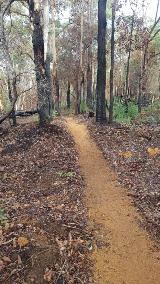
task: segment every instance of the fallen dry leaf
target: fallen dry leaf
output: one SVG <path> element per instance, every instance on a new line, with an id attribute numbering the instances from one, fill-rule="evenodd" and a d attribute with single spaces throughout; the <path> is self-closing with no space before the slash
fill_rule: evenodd
<path id="1" fill-rule="evenodd" d="M 149 147 L 147 150 L 148 154 L 152 157 L 153 156 L 158 156 L 156 155 L 160 154 L 160 149 L 156 147 L 157 148 L 153 148 Z"/>
<path id="2" fill-rule="evenodd" d="M 22 264 L 22 260 L 19 254 L 17 258 L 18 265 L 21 265 Z"/>
<path id="3" fill-rule="evenodd" d="M 54 273 L 52 269 L 46 268 L 44 275 L 44 280 L 49 283 L 52 279 L 54 274 Z"/>
<path id="4" fill-rule="evenodd" d="M 17 242 L 20 247 L 24 247 L 24 246 L 28 245 L 29 241 L 26 237 L 19 237 L 17 241 Z"/>
<path id="5" fill-rule="evenodd" d="M 11 262 L 11 259 L 8 257 L 5 256 L 2 258 L 4 262 L 9 263 Z"/>

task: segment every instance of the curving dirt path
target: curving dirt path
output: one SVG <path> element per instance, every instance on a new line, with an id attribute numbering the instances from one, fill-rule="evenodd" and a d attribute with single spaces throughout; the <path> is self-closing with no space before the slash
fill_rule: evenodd
<path id="1" fill-rule="evenodd" d="M 154 247 L 146 232 L 141 229 L 138 225 L 137 219 L 140 218 L 132 204 L 132 200 L 128 197 L 125 189 L 119 186 L 114 173 L 108 166 L 100 151 L 97 147 L 95 143 L 89 136 L 86 125 L 79 124 L 72 118 L 67 118 L 67 124 L 68 128 L 73 136 L 75 140 L 80 157 L 80 165 L 86 184 L 86 203 L 89 209 L 89 216 L 91 221 L 98 225 L 97 236 L 101 237 L 99 242 L 103 245 L 97 245 L 92 255 L 95 265 L 94 277 L 97 284 L 160 284 L 160 253 Z"/>

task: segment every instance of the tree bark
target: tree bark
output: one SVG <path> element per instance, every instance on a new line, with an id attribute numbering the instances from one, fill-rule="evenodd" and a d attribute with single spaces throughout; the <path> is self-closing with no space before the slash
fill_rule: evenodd
<path id="1" fill-rule="evenodd" d="M 56 42 L 56 38 L 55 21 L 55 17 L 56 9 L 55 4 L 56 6 L 56 1 L 51 1 L 51 17 L 52 15 L 51 22 L 51 45 L 50 50 L 52 61 L 52 73 L 53 91 L 53 95 L 55 103 L 55 109 L 59 114 L 60 112 L 60 101 L 59 86 L 59 82 L 57 72 L 57 57 Z"/>
<path id="2" fill-rule="evenodd" d="M 52 104 L 50 95 L 51 93 L 51 87 L 49 79 L 47 75 L 45 63 L 44 44 L 44 37 L 42 20 L 41 16 L 40 4 L 39 0 L 28 0 L 29 6 L 30 16 L 32 20 L 33 26 L 33 32 L 32 39 L 34 55 L 34 59 L 36 74 L 37 87 L 38 95 L 38 109 L 39 115 L 40 125 L 43 125 L 50 121 L 51 115 L 51 106 Z"/>
<path id="3" fill-rule="evenodd" d="M 78 72 L 78 76 L 76 86 L 76 96 L 75 113 L 76 115 L 80 114 L 80 109 L 81 101 L 84 95 L 84 80 L 83 63 L 83 42 L 84 24 L 84 10 L 83 6 L 84 4 L 84 0 L 82 0 L 81 5 L 80 23 L 80 56 Z"/>
<path id="4" fill-rule="evenodd" d="M 110 78 L 110 98 L 109 115 L 109 123 L 112 123 L 113 121 L 113 111 L 114 95 L 114 64 L 114 60 L 115 44 L 115 13 L 116 9 L 115 4 L 116 6 L 115 0 L 112 4 L 112 26 L 111 43 L 111 61 Z"/>
<path id="5" fill-rule="evenodd" d="M 135 16 L 134 12 L 133 12 L 131 24 L 130 37 L 129 44 L 129 48 L 127 62 L 126 78 L 125 87 L 125 101 L 126 113 L 128 113 L 128 103 L 129 87 L 129 80 L 130 66 L 130 62 L 132 47 L 132 35 L 133 37 L 134 24 Z"/>
<path id="6" fill-rule="evenodd" d="M 81 100 L 80 88 L 79 84 L 80 82 L 78 77 L 76 81 L 75 92 L 76 93 L 75 100 L 75 115 L 81 114 L 80 113 L 80 101 L 81 103 L 80 99 Z"/>
<path id="7" fill-rule="evenodd" d="M 106 103 L 105 99 L 106 83 L 106 8 L 107 0 L 99 0 L 98 3 L 98 62 L 97 77 L 96 102 L 96 121 L 102 123 L 106 121 Z"/>
<path id="8" fill-rule="evenodd" d="M 87 75 L 87 92 L 86 103 L 89 109 L 93 109 L 93 101 L 92 86 L 93 82 L 92 81 L 92 42 L 91 43 L 88 49 L 88 58 Z M 88 4 L 88 19 L 89 25 L 88 23 L 89 32 L 91 32 L 92 22 L 92 4 L 93 6 L 92 0 L 90 0 Z M 92 41 L 92 38 L 91 40 Z"/>
<path id="9" fill-rule="evenodd" d="M 68 80 L 68 84 L 67 95 L 67 109 L 70 109 L 71 105 L 70 94 L 70 83 Z"/>

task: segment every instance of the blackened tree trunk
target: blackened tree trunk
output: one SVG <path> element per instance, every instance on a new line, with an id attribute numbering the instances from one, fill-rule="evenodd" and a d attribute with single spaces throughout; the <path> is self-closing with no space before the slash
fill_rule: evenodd
<path id="1" fill-rule="evenodd" d="M 14 105 L 15 106 L 18 96 L 17 91 L 16 76 L 16 74 L 13 79 L 12 77 L 12 81 L 9 75 L 8 76 L 8 95 L 10 102 L 12 106 Z M 17 124 L 15 112 L 15 108 L 13 107 L 11 113 L 10 114 L 11 119 L 12 118 L 14 128 Z"/>
<path id="2" fill-rule="evenodd" d="M 76 81 L 75 92 L 76 96 L 75 97 L 75 115 L 76 115 L 80 114 L 80 110 L 81 100 L 81 95 L 80 82 L 78 77 Z"/>
<path id="3" fill-rule="evenodd" d="M 58 115 L 60 115 L 60 96 L 59 83 L 57 75 L 56 74 L 55 83 L 56 94 L 55 103 L 55 109 Z"/>
<path id="4" fill-rule="evenodd" d="M 110 78 L 110 98 L 109 115 L 109 123 L 112 123 L 113 121 L 113 111 L 114 95 L 114 60 L 115 44 L 115 16 L 116 6 L 115 0 L 112 4 L 112 26 L 111 43 L 111 61 Z"/>
<path id="5" fill-rule="evenodd" d="M 32 38 L 34 57 L 35 66 L 38 96 L 38 110 L 40 122 L 40 126 L 45 124 L 50 120 L 51 114 L 51 108 L 52 104 L 51 99 L 50 93 L 51 95 L 51 87 L 50 80 L 47 74 L 44 56 L 44 44 L 42 19 L 41 18 L 42 16 L 40 8 L 40 4 L 39 1 L 32 0 L 28 0 L 29 6 L 30 15 L 33 25 L 33 33 Z"/>
<path id="6" fill-rule="evenodd" d="M 106 102 L 105 98 L 106 84 L 106 8 L 107 0 L 99 0 L 98 3 L 98 63 L 97 76 L 96 101 L 96 121 L 102 123 L 106 121 Z"/>
<path id="7" fill-rule="evenodd" d="M 70 83 L 68 80 L 68 84 L 67 95 L 67 109 L 70 109 L 71 105 L 70 94 Z"/>

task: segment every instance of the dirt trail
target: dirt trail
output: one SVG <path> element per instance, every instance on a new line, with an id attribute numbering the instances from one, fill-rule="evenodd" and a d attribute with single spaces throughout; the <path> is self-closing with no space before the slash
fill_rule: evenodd
<path id="1" fill-rule="evenodd" d="M 86 202 L 89 209 L 90 221 L 100 225 L 97 233 L 98 233 L 102 240 L 102 241 L 108 245 L 95 249 L 92 255 L 93 259 L 95 262 L 95 271 L 94 275 L 96 283 L 101 284 L 160 284 L 160 253 L 153 249 L 153 245 L 146 232 L 141 229 L 137 223 L 137 218 L 140 218 L 136 212 L 136 209 L 133 207 L 131 199 L 127 195 L 126 190 L 120 186 L 116 180 L 116 176 L 112 170 L 108 167 L 104 158 L 94 142 L 89 136 L 86 125 L 76 123 L 74 119 L 68 117 L 67 124 L 69 129 L 75 140 L 80 156 L 80 166 L 87 185 L 86 192 Z"/>

